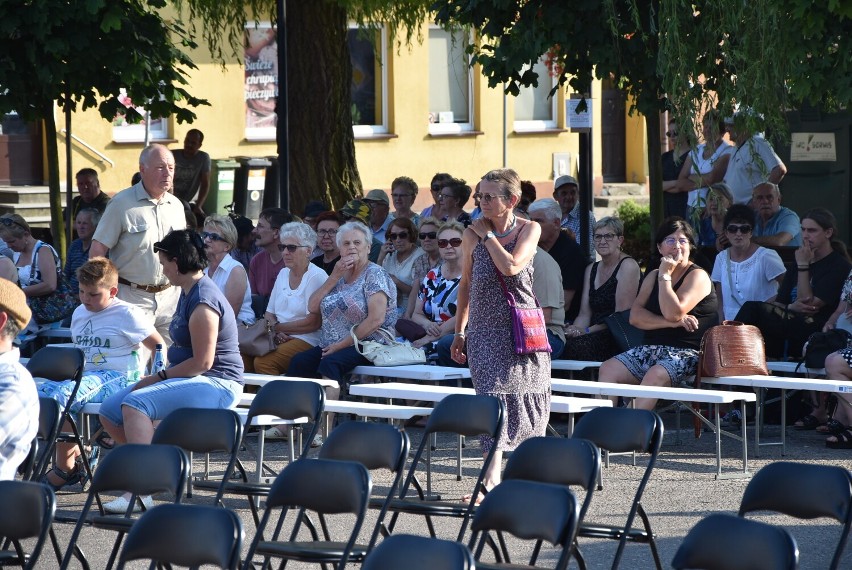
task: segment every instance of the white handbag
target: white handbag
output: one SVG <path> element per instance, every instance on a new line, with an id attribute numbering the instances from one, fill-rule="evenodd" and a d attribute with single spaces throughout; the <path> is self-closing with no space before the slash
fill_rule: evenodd
<path id="1" fill-rule="evenodd" d="M 350 330 L 356 350 L 376 366 L 399 366 L 413 364 L 422 364 L 426 362 L 426 356 L 423 349 L 413 347 L 410 343 L 397 341 L 392 333 L 380 327 L 376 332 L 385 338 L 386 344 L 374 341 L 359 341 L 355 334 L 356 324 Z"/>

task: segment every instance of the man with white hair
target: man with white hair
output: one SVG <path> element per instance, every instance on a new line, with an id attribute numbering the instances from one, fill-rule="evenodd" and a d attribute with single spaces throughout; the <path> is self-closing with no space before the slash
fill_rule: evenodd
<path id="1" fill-rule="evenodd" d="M 538 245 L 554 259 L 559 267 L 562 275 L 562 283 L 565 299 L 564 307 L 567 321 L 573 321 L 579 312 L 586 259 L 580 246 L 563 231 L 560 224 L 562 217 L 562 209 L 556 199 L 544 198 L 535 201 L 529 206 L 528 213 L 531 220 L 537 222 L 541 227 L 541 234 Z"/>
<path id="2" fill-rule="evenodd" d="M 754 186 L 751 205 L 756 212 L 756 225 L 754 229 L 752 241 L 765 247 L 793 246 L 798 247 L 802 245 L 802 236 L 799 216 L 791 209 L 781 206 L 781 194 L 777 185 L 770 182 L 764 182 Z"/>
<path id="3" fill-rule="evenodd" d="M 163 145 L 153 144 L 141 151 L 139 162 L 140 182 L 116 194 L 109 203 L 94 235 L 90 251 L 90 258 L 108 255 L 119 271 L 118 298 L 136 306 L 153 321 L 154 326 L 167 343 L 171 344 L 169 326 L 176 309 L 180 291 L 177 287 L 173 287 L 163 273 L 163 269 L 154 250 L 154 243 L 161 241 L 170 231 L 187 228 L 182 202 L 171 193 L 175 168 L 173 153 Z"/>

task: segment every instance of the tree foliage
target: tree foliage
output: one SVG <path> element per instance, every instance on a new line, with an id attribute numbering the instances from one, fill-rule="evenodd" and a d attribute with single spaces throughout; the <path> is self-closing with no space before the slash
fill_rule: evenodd
<path id="1" fill-rule="evenodd" d="M 86 0 L 70 4 L 64 0 L 0 1 L 0 113 L 15 111 L 28 121 L 44 120 L 47 145 L 48 177 L 51 201 L 52 232 L 57 244 L 64 253 L 64 225 L 62 221 L 54 104 L 72 110 L 96 107 L 104 119 L 111 120 L 118 114 L 129 114 L 135 123 L 141 118 L 135 110 L 127 108 L 118 98 L 121 88 L 136 105 L 144 104 L 154 117 L 174 116 L 180 123 L 196 117 L 188 107 L 207 103 L 186 91 L 187 70 L 195 67 L 186 52 L 195 45 L 184 29 L 176 22 L 164 20 L 159 11 L 165 7 L 165 0 Z"/>

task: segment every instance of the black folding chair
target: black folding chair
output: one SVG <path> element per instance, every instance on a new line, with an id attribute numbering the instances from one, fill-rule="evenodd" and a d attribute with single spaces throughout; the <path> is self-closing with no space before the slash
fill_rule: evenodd
<path id="1" fill-rule="evenodd" d="M 40 409 L 38 430 L 34 438 L 29 452 L 26 459 L 18 470 L 24 480 L 36 480 L 35 475 L 43 470 L 41 462 L 49 463 L 51 459 L 51 454 L 44 451 L 50 446 L 50 442 L 54 442 L 59 433 L 61 426 L 60 422 L 62 411 L 58 402 L 51 398 L 39 397 Z M 39 442 L 45 442 L 45 445 L 39 445 Z"/>
<path id="2" fill-rule="evenodd" d="M 239 566 L 239 557 L 244 536 L 241 522 L 237 514 L 230 510 L 210 506 L 177 504 L 165 504 L 153 508 L 140 517 L 128 535 L 118 561 L 117 570 L 122 570 L 128 561 L 146 559 L 161 566 L 174 564 L 194 568 L 204 565 L 211 565 L 230 570 L 236 570 Z"/>
<path id="3" fill-rule="evenodd" d="M 205 478 L 200 479 L 207 484 L 218 482 L 213 505 L 225 506 L 222 500 L 226 485 L 237 464 L 237 456 L 241 443 L 243 430 L 242 419 L 234 410 L 227 409 L 182 408 L 171 413 L 161 421 L 154 434 L 152 443 L 176 445 L 191 454 L 195 453 L 206 454 L 220 452 L 227 454 L 228 458 L 222 478 L 217 480 Z M 191 497 L 193 482 L 190 478 L 187 496 Z M 239 465 L 241 476 L 246 480 L 245 470 Z"/>
<path id="4" fill-rule="evenodd" d="M 367 557 L 362 566 L 363 570 L 472 570 L 476 567 L 471 553 L 467 547 L 459 542 L 403 534 L 399 534 L 388 537 L 373 550 Z"/>
<path id="5" fill-rule="evenodd" d="M 520 480 L 504 480 L 486 495 L 476 510 L 471 524 L 472 534 L 468 547 L 473 551 L 477 569 L 515 569 L 539 567 L 537 561 L 542 540 L 562 549 L 554 569 L 565 570 L 570 562 L 580 515 L 580 507 L 574 494 L 566 486 Z M 525 565 L 513 564 L 502 533 L 508 533 L 519 539 L 535 540 L 535 544 L 529 562 Z M 494 563 L 482 561 L 485 545 L 489 545 L 495 559 Z"/>
<path id="6" fill-rule="evenodd" d="M 424 452 L 430 444 L 432 434 L 445 432 L 460 436 L 472 437 L 482 435 L 488 435 L 496 439 L 501 432 L 505 414 L 503 402 L 493 396 L 460 394 L 452 394 L 437 403 L 427 422 L 420 444 L 415 454 L 398 499 L 390 500 L 389 511 L 393 513 L 387 528 L 382 530 L 386 534 L 392 533 L 398 517 L 402 513 L 417 515 L 425 517 L 430 536 L 436 538 L 432 517 L 451 517 L 463 519 L 457 540 L 462 541 L 479 493 L 486 491 L 483 481 L 485 476 L 485 466 L 493 460 L 496 444 L 490 451 L 484 461 L 474 485 L 469 503 L 427 500 L 422 486 L 416 476 L 418 464 Z M 413 486 L 416 496 L 408 497 Z"/>
<path id="7" fill-rule="evenodd" d="M 41 378 L 47 381 L 60 382 L 71 380 L 74 384 L 66 405 L 62 411 L 59 421 L 60 431 L 54 439 L 48 443 L 43 452 L 42 458 L 33 473 L 31 479 L 40 480 L 47 471 L 54 454 L 56 443 L 75 443 L 79 446 L 82 456 L 82 464 L 87 473 L 88 481 L 92 478 L 88 455 L 76 420 L 70 410 L 78 392 L 83 375 L 85 359 L 83 352 L 78 348 L 52 346 L 48 345 L 37 351 L 27 363 L 26 368 L 34 378 Z M 61 431 L 67 421 L 71 429 L 70 433 Z"/>
<path id="8" fill-rule="evenodd" d="M 159 444 L 126 444 L 116 448 L 105 456 L 95 474 L 87 497 L 76 523 L 61 565 L 62 570 L 67 568 L 75 555 L 84 567 L 88 568 L 86 557 L 77 542 L 84 525 L 89 524 L 95 528 L 116 532 L 117 536 L 106 569 L 111 568 L 117 556 L 124 536 L 138 519 L 132 516 L 136 503 L 145 511 L 141 497 L 161 493 L 168 493 L 174 496 L 174 503 L 180 503 L 188 477 L 188 459 L 184 451 L 175 446 Z M 132 496 L 126 512 L 122 515 L 106 516 L 100 493 L 130 492 Z M 98 515 L 89 517 L 93 503 L 97 503 Z"/>
<path id="9" fill-rule="evenodd" d="M 754 511 L 772 511 L 782 513 L 800 519 L 810 519 L 828 517 L 837 520 L 843 527 L 829 567 L 832 570 L 839 568 L 841 556 L 845 548 L 852 524 L 852 474 L 846 469 L 840 467 L 789 462 L 775 462 L 760 469 L 749 482 L 745 490 L 738 514 L 742 517 Z"/>
<path id="10" fill-rule="evenodd" d="M 605 408 L 601 407 L 586 413 L 578 422 L 573 433 L 573 437 L 592 441 L 599 449 L 613 453 L 641 452 L 649 454 L 648 463 L 634 495 L 625 524 L 621 526 L 594 524 L 585 521 L 581 524 L 578 537 L 618 540 L 619 544 L 612 565 L 613 570 L 619 566 L 627 541 L 649 544 L 657 570 L 661 570 L 662 566 L 650 522 L 641 503 L 642 497 L 656 462 L 662 440 L 664 428 L 662 420 L 655 412 L 625 408 Z M 575 556 L 581 568 L 585 568 L 585 563 L 579 548 L 575 548 Z M 637 514 L 642 522 L 642 528 L 634 528 L 634 521 Z"/>
<path id="11" fill-rule="evenodd" d="M 320 420 L 324 410 L 325 390 L 319 383 L 305 381 L 289 381 L 283 380 L 268 383 L 260 389 L 254 398 L 246 416 L 244 434 L 251 427 L 261 427 L 257 433 L 258 481 L 248 482 L 244 467 L 238 458 L 236 465 L 244 481 L 225 481 L 222 493 L 246 496 L 256 525 L 259 525 L 259 514 L 254 498 L 268 495 L 271 485 L 261 481 L 264 470 L 274 476 L 278 472 L 263 463 L 265 440 L 263 425 L 286 423 L 290 428 L 289 440 L 291 460 L 305 457 L 320 426 Z M 305 419 L 313 423 L 303 446 L 297 456 L 295 451 L 293 428 L 300 426 L 294 422 Z M 193 485 L 198 488 L 219 488 L 219 482 L 200 480 Z M 242 443 L 247 444 L 245 434 Z"/>
<path id="12" fill-rule="evenodd" d="M 796 570 L 798 566 L 798 548 L 794 539 L 786 530 L 766 524 L 725 514 L 711 514 L 700 521 L 690 530 L 678 549 L 672 562 L 672 567 L 677 570 Z"/>
<path id="13" fill-rule="evenodd" d="M 53 491 L 48 487 L 39 483 L 24 481 L 0 481 L 0 539 L 4 544 L 4 548 L 0 552 L 0 566 L 17 565 L 29 570 L 36 567 L 51 526 L 55 512 L 55 499 Z M 30 554 L 25 553 L 21 541 L 35 537 L 36 541 Z"/>
<path id="14" fill-rule="evenodd" d="M 344 569 L 362 526 L 367 509 L 371 490 L 371 477 L 365 466 L 356 462 L 321 459 L 300 459 L 288 465 L 275 480 L 267 498 L 266 507 L 255 537 L 249 549 L 243 568 L 247 570 L 254 566 L 253 560 L 255 556 L 263 556 L 263 568 L 267 565 L 270 558 L 320 564 L 332 564 L 340 570 Z M 332 541 L 327 516 L 349 514 L 354 521 L 346 520 L 340 527 L 351 529 L 348 538 L 342 541 Z M 313 512 L 318 518 L 323 535 L 321 539 L 313 526 L 305 524 L 307 512 Z M 290 510 L 296 511 L 288 538 L 280 539 Z M 263 540 L 264 532 L 269 525 L 273 514 L 280 511 L 270 540 Z M 307 527 L 312 538 L 308 541 L 299 540 L 299 535 L 303 525 Z"/>

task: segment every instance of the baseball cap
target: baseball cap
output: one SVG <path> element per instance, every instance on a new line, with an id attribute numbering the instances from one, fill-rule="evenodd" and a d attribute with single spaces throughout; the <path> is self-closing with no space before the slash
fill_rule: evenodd
<path id="1" fill-rule="evenodd" d="M 329 209 L 326 204 L 321 201 L 317 200 L 312 200 L 307 203 L 305 207 L 304 212 L 303 218 L 314 218 Z"/>
<path id="2" fill-rule="evenodd" d="M 564 175 L 557 178 L 554 185 L 555 190 L 560 188 L 561 186 L 569 184 L 576 185 L 579 189 L 579 184 L 576 178 L 569 175 Z"/>
<path id="3" fill-rule="evenodd" d="M 378 189 L 370 190 L 364 198 L 365 201 L 380 201 L 386 204 L 386 205 L 390 205 L 390 201 L 388 195 L 384 190 Z"/>
<path id="4" fill-rule="evenodd" d="M 339 210 L 340 214 L 347 218 L 354 218 L 365 224 L 369 224 L 371 209 L 368 203 L 358 199 L 353 199 L 348 202 Z"/>

